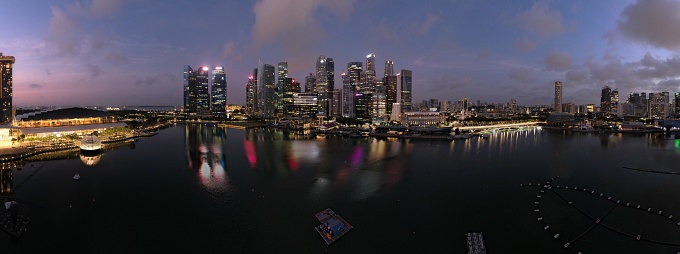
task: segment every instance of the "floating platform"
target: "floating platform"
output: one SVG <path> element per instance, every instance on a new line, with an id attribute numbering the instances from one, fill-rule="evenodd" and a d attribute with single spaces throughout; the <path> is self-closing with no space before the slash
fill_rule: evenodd
<path id="1" fill-rule="evenodd" d="M 15 219 L 12 218 L 11 215 L 7 215 L 0 224 L 0 228 L 9 234 L 17 238 L 21 236 L 27 229 L 28 224 L 30 223 L 30 219 L 20 215 Z"/>
<path id="2" fill-rule="evenodd" d="M 472 233 L 468 233 L 466 234 L 467 242 L 468 254 L 486 254 L 486 250 L 482 234 L 481 232 L 479 233 L 474 232 Z"/>
<path id="3" fill-rule="evenodd" d="M 354 227 L 346 221 L 329 208 L 326 209 L 314 215 L 321 223 L 320 225 L 315 227 L 316 230 L 326 243 L 329 245 L 333 243 L 343 236 Z M 323 227 L 329 222 L 336 222 L 342 223 L 343 229 L 338 233 L 331 235 L 324 232 Z"/>

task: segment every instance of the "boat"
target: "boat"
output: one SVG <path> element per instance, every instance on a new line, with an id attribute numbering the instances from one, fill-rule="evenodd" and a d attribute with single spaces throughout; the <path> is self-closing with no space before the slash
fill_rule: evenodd
<path id="1" fill-rule="evenodd" d="M 17 202 L 15 201 L 7 201 L 9 202 L 5 202 L 5 206 L 6 210 L 12 209 L 11 208 L 12 206 L 17 204 Z"/>
<path id="2" fill-rule="evenodd" d="M 316 230 L 325 242 L 329 245 L 336 241 L 343 236 L 354 227 L 346 221 L 329 208 L 328 208 L 314 215 L 321 223 L 321 225 L 315 227 Z"/>
<path id="3" fill-rule="evenodd" d="M 74 180 L 79 180 L 80 179 L 80 175 L 79 174 L 75 174 L 73 177 Z"/>
<path id="4" fill-rule="evenodd" d="M 101 142 L 99 138 L 95 135 L 91 134 L 87 134 L 89 135 L 85 135 L 82 137 L 80 147 L 81 151 L 99 151 L 101 148 Z"/>

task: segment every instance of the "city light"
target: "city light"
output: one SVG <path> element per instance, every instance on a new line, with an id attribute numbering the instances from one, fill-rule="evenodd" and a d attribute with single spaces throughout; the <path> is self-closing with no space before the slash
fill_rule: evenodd
<path id="1" fill-rule="evenodd" d="M 204 71 L 208 71 L 210 69 L 207 67 L 202 67 L 203 72 Z"/>

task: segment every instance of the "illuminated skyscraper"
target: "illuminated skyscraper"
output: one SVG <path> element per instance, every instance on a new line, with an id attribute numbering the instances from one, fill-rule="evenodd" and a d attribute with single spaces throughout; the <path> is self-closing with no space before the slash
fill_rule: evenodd
<path id="1" fill-rule="evenodd" d="M 401 97 L 402 113 L 408 112 L 412 111 L 412 71 L 410 70 L 402 69 L 400 73 L 401 83 Z"/>
<path id="2" fill-rule="evenodd" d="M 196 115 L 210 115 L 210 100 L 208 74 L 209 67 L 202 67 L 197 70 L 193 70 L 189 65 L 184 65 L 184 111 L 189 114 Z"/>
<path id="3" fill-rule="evenodd" d="M 366 56 L 366 69 L 362 72 L 361 81 L 361 85 L 360 92 L 365 93 L 372 93 L 376 91 L 376 81 L 375 58 L 375 54 L 371 53 Z"/>
<path id="4" fill-rule="evenodd" d="M 562 82 L 560 81 L 555 81 L 554 86 L 555 86 L 554 105 L 554 112 L 557 113 L 561 113 L 562 111 Z"/>
<path id="5" fill-rule="evenodd" d="M 0 53 L 0 116 L 0 123 L 7 123 L 11 122 L 13 118 L 12 99 L 13 96 L 12 91 L 13 78 L 12 75 L 12 67 L 16 59 L 12 56 L 4 56 Z"/>
<path id="6" fill-rule="evenodd" d="M 339 104 L 333 104 L 335 94 L 334 71 L 334 62 L 333 58 L 326 58 L 326 73 L 327 84 L 326 93 L 328 97 L 327 100 L 327 104 L 328 109 L 327 110 L 326 115 L 335 116 L 340 116 L 337 114 L 332 113 L 334 112 L 339 112 L 339 108 Z M 334 108 L 334 106 L 338 108 Z"/>
<path id="7" fill-rule="evenodd" d="M 315 92 L 316 78 L 314 74 L 312 73 L 310 73 L 305 79 L 305 93 L 311 93 Z"/>
<path id="8" fill-rule="evenodd" d="M 360 91 L 361 87 L 362 68 L 363 62 L 349 62 L 347 65 L 347 72 L 346 77 L 343 78 L 343 116 L 350 118 L 356 118 L 356 94 Z"/>
<path id="9" fill-rule="evenodd" d="M 394 67 L 394 62 L 390 60 L 387 60 L 385 63 L 384 76 L 382 77 L 394 76 L 394 72 L 393 65 Z"/>
<path id="10" fill-rule="evenodd" d="M 257 83 L 256 79 L 258 72 L 257 74 L 258 69 L 256 68 L 255 68 L 252 75 L 250 76 L 246 85 L 246 114 L 251 115 L 256 115 L 257 95 Z"/>
<path id="11" fill-rule="evenodd" d="M 271 65 L 267 64 L 261 64 L 258 72 L 259 76 L 257 81 L 258 83 L 257 87 L 258 93 L 257 99 L 259 112 L 262 117 L 267 118 L 275 117 L 275 85 L 276 87 L 275 78 L 275 67 Z"/>
<path id="12" fill-rule="evenodd" d="M 279 62 L 278 65 L 277 80 L 275 92 L 276 96 L 275 105 L 276 103 L 276 115 L 280 117 L 283 115 L 284 109 L 283 97 L 286 89 L 284 87 L 286 83 L 288 76 L 288 62 Z"/>
<path id="13" fill-rule="evenodd" d="M 608 114 L 616 115 L 618 112 L 618 92 L 617 90 L 613 90 L 608 86 L 604 86 L 601 93 L 601 103 L 600 112 Z"/>
<path id="14" fill-rule="evenodd" d="M 212 71 L 211 97 L 211 112 L 214 117 L 221 118 L 226 117 L 226 109 L 227 87 L 226 76 L 223 67 L 214 67 Z"/>
<path id="15" fill-rule="evenodd" d="M 334 66 L 334 62 L 332 58 L 327 58 L 326 59 L 324 55 L 320 55 L 316 62 L 316 80 L 314 89 L 318 96 L 319 112 L 327 116 L 331 115 L 330 114 L 330 100 L 332 96 L 332 91 L 334 84 Z"/>
<path id="16" fill-rule="evenodd" d="M 674 95 L 674 107 L 676 116 L 679 115 L 680 115 L 680 92 L 675 92 Z"/>

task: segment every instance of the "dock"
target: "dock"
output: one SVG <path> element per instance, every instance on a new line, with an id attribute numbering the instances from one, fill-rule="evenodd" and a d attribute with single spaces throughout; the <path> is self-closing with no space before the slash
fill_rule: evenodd
<path id="1" fill-rule="evenodd" d="M 482 234 L 482 232 L 477 233 L 475 232 L 471 232 L 473 233 L 468 233 L 466 234 L 467 242 L 468 254 L 487 254 Z"/>
<path id="2" fill-rule="evenodd" d="M 315 227 L 316 230 L 325 242 L 329 245 L 333 243 L 343 236 L 354 227 L 346 221 L 329 208 L 315 214 L 315 216 L 321 224 Z M 331 234 L 325 232 L 323 227 L 327 227 L 329 223 L 336 223 L 337 226 L 341 226 L 337 224 L 342 224 L 342 229 L 338 232 Z M 330 225 L 335 229 L 333 230 L 338 229 L 338 227 Z"/>

